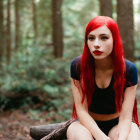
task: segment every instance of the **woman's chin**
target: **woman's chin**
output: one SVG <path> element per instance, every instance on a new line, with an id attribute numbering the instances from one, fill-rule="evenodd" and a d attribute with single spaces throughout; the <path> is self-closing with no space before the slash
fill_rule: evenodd
<path id="1" fill-rule="evenodd" d="M 100 55 L 95 55 L 97 56 L 93 55 L 92 55 L 95 60 L 100 60 L 105 59 L 105 57 Z"/>

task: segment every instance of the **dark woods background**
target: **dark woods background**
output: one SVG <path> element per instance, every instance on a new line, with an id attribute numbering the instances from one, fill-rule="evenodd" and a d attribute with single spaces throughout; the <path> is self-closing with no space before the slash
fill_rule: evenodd
<path id="1" fill-rule="evenodd" d="M 1 124 L 5 121 L 11 122 L 11 126 L 14 126 L 12 116 L 14 116 L 16 122 L 20 125 L 13 135 L 12 140 L 19 134 L 21 139 L 21 135 L 28 136 L 29 128 L 26 123 L 27 121 L 29 126 L 32 124 L 41 124 L 53 122 L 58 122 L 66 120 L 70 118 L 72 105 L 72 97 L 69 72 L 70 63 L 73 58 L 81 54 L 82 52 L 84 40 L 84 33 L 87 23 L 94 17 L 100 15 L 104 15 L 112 17 L 117 22 L 119 26 L 123 44 L 125 57 L 135 63 L 139 72 L 140 72 L 140 19 L 140 4 L 139 0 L 77 0 L 79 1 L 71 0 L 0 0 L 0 110 Z M 12 128 L 8 126 L 0 125 L 0 138 L 3 137 L 8 140 L 8 136 L 4 133 Z M 18 131 L 21 126 L 21 120 L 16 118 L 15 113 L 20 119 L 21 117 L 23 122 L 22 129 L 27 130 L 22 132 Z M 2 116 L 6 115 L 5 120 L 2 120 Z M 12 129 L 14 132 L 15 127 Z M 140 108 L 139 104 L 137 108 Z"/>

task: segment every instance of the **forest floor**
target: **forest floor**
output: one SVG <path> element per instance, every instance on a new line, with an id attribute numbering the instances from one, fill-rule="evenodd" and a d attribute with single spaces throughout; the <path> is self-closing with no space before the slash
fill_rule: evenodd
<path id="1" fill-rule="evenodd" d="M 18 109 L 17 110 L 9 111 L 10 110 L 6 111 L 0 113 L 0 140 L 32 140 L 32 139 L 29 134 L 30 127 L 32 126 L 44 124 L 47 124 L 51 122 L 56 120 L 57 116 L 51 117 L 50 116 L 47 111 L 40 111 L 39 113 L 35 112 L 30 109 L 26 112 L 21 111 L 23 110 Z M 140 87 L 139 85 L 137 92 L 137 100 L 140 107 Z M 138 107 L 139 108 L 138 111 L 139 121 L 140 119 L 140 108 Z"/>
<path id="2" fill-rule="evenodd" d="M 32 110 L 30 110 L 27 112 L 23 112 L 22 110 L 18 109 L 17 110 L 11 111 L 12 110 L 5 111 L 1 113 L 0 114 L 0 140 L 32 140 L 29 133 L 30 131 L 30 127 L 32 126 L 39 125 L 43 125 L 47 124 L 51 122 L 55 122 L 57 120 L 57 116 L 50 117 L 50 116 L 47 111 L 39 111 L 38 113 Z"/>
<path id="3" fill-rule="evenodd" d="M 32 140 L 32 139 L 29 134 L 30 125 L 31 126 L 43 124 L 45 124 L 50 121 L 45 119 L 47 118 L 45 117 L 43 116 L 47 116 L 47 112 L 40 112 L 38 117 L 41 119 L 34 119 L 30 116 L 32 116 L 32 112 L 30 112 L 24 113 L 23 111 L 19 110 L 15 110 L 13 111 L 6 111 L 0 114 L 0 140 Z"/>

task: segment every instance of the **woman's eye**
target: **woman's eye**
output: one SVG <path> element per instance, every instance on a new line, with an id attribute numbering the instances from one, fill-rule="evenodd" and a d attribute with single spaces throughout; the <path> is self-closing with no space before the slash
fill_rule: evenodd
<path id="1" fill-rule="evenodd" d="M 88 38 L 90 41 L 94 40 L 94 37 L 90 37 Z"/>
<path id="2" fill-rule="evenodd" d="M 107 40 L 109 38 L 105 36 L 104 36 L 100 38 L 103 40 Z"/>

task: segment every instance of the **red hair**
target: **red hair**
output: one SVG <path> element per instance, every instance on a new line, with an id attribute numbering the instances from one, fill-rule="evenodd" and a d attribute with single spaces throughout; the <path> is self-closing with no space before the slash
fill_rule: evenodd
<path id="1" fill-rule="evenodd" d="M 121 41 L 120 32 L 119 34 L 119 29 L 116 23 L 112 18 L 104 16 L 100 16 L 93 18 L 88 24 L 85 31 L 85 39 L 83 52 L 81 58 L 81 68 L 80 81 L 82 89 L 82 99 L 81 103 L 83 103 L 86 95 L 88 103 L 88 107 L 90 106 L 92 95 L 94 91 L 95 82 L 94 79 L 94 67 L 95 69 L 94 63 L 94 59 L 89 50 L 87 44 L 87 37 L 89 33 L 95 29 L 105 25 L 111 31 L 113 39 L 113 49 L 112 54 L 111 54 L 114 65 L 114 83 L 115 99 L 116 110 L 117 112 L 119 111 L 120 112 L 122 104 L 123 98 L 124 89 L 125 79 L 125 67 L 123 51 L 123 47 Z M 133 112 L 133 116 L 135 123 L 139 126 L 137 114 L 136 101 L 135 99 L 134 109 Z M 77 118 L 76 109 L 74 104 L 73 111 L 72 117 L 74 118 Z"/>

